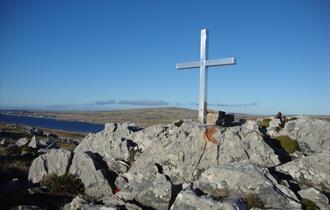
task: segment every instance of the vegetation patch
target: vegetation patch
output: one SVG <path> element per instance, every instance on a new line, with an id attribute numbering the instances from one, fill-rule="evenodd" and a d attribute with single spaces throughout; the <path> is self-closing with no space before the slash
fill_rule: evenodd
<path id="1" fill-rule="evenodd" d="M 245 195 L 242 198 L 244 202 L 246 205 L 247 209 L 250 209 L 254 207 L 255 208 L 264 208 L 264 204 L 261 200 L 257 194 L 250 193 Z"/>
<path id="2" fill-rule="evenodd" d="M 41 185 L 45 186 L 51 193 L 65 195 L 77 195 L 84 192 L 84 186 L 80 179 L 76 176 L 68 173 L 64 173 L 66 174 L 59 176 L 55 174 L 52 174 L 47 176 L 42 180 Z"/>
<path id="3" fill-rule="evenodd" d="M 317 206 L 316 205 L 313 201 L 306 199 L 302 199 L 302 205 L 304 210 L 318 210 L 321 209 Z"/>
<path id="4" fill-rule="evenodd" d="M 268 128 L 269 126 L 269 122 L 272 120 L 268 118 L 265 118 L 267 119 L 263 119 L 259 124 L 259 127 L 262 128 Z"/>
<path id="5" fill-rule="evenodd" d="M 291 154 L 298 150 L 299 150 L 299 146 L 297 141 L 290 138 L 291 137 L 285 136 L 280 136 L 273 138 L 273 140 L 278 141 L 280 145 L 287 153 Z"/>

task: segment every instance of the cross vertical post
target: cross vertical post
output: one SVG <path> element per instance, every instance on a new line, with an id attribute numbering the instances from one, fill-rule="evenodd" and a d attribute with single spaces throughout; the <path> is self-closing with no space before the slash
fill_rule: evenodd
<path id="1" fill-rule="evenodd" d="M 229 65 L 235 64 L 235 58 L 233 57 L 216 59 L 208 60 L 208 38 L 207 40 L 208 33 L 207 29 L 202 29 L 201 32 L 200 58 L 200 60 L 199 61 L 195 61 L 183 63 L 180 63 L 176 64 L 176 68 L 179 70 L 185 69 L 200 68 L 200 82 L 199 109 L 199 120 L 202 125 L 206 124 L 207 110 L 207 94 L 208 72 L 208 67 L 218 66 Z"/>
<path id="2" fill-rule="evenodd" d="M 207 35 L 208 35 L 207 30 L 208 29 L 205 29 L 201 30 L 201 36 L 200 55 L 200 84 L 199 103 L 199 115 L 200 123 L 204 124 L 206 123 L 207 109 L 207 88 L 208 74 L 206 65 L 206 61 L 208 56 Z"/>

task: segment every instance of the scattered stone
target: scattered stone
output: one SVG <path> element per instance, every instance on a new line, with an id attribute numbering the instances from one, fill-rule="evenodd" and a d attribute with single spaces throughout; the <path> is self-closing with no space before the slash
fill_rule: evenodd
<path id="1" fill-rule="evenodd" d="M 33 206 L 23 205 L 19 205 L 21 206 L 17 206 L 16 209 L 19 210 L 41 210 L 41 208 L 37 206 Z"/>
<path id="2" fill-rule="evenodd" d="M 314 188 L 309 188 L 305 190 L 301 190 L 297 193 L 304 199 L 307 199 L 312 201 L 313 202 L 322 210 L 329 210 L 330 208 L 329 201 L 326 195 L 325 195 L 319 191 Z"/>
<path id="3" fill-rule="evenodd" d="M 5 138 L 4 138 L 0 141 L 0 145 L 6 145 L 7 143 Z"/>
<path id="4" fill-rule="evenodd" d="M 110 185 L 114 183 L 109 183 L 110 179 L 114 179 L 116 177 L 110 177 L 106 169 L 102 163 L 102 159 L 97 158 L 97 155 L 90 152 L 78 152 L 74 154 L 69 171 L 70 173 L 78 176 L 81 180 L 84 185 L 86 194 L 92 197 L 97 198 L 108 195 L 112 195 L 112 189 Z"/>
<path id="5" fill-rule="evenodd" d="M 37 136 L 33 136 L 31 139 L 30 143 L 28 145 L 29 147 L 36 148 L 38 147 L 38 143 L 36 137 Z"/>
<path id="6" fill-rule="evenodd" d="M 71 162 L 72 156 L 72 152 L 68 150 L 64 149 L 60 148 L 62 149 L 54 149 L 50 150 L 45 154 L 41 155 L 35 159 L 34 160 L 31 165 L 29 172 L 28 179 L 33 183 L 39 183 L 46 176 L 50 174 L 62 175 L 66 173 L 67 172 Z"/>
<path id="7" fill-rule="evenodd" d="M 321 191 L 330 192 L 330 151 L 325 150 L 324 152 L 294 160 L 285 164 L 276 167 L 276 171 L 282 172 L 291 176 L 298 182 L 300 186 L 306 188 L 313 187 Z"/>
<path id="8" fill-rule="evenodd" d="M 16 145 L 19 146 L 23 146 L 27 144 L 28 144 L 29 140 L 29 139 L 25 137 L 26 138 L 22 138 L 18 140 L 17 139 Z"/>

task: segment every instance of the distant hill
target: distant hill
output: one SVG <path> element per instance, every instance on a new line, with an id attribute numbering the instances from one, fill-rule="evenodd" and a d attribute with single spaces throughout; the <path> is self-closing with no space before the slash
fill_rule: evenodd
<path id="1" fill-rule="evenodd" d="M 146 127 L 158 124 L 164 124 L 171 123 L 176 120 L 185 119 L 197 119 L 198 115 L 198 111 L 190 109 L 173 107 L 164 107 L 160 108 L 151 108 L 129 109 L 122 110 L 102 111 L 53 111 L 21 110 L 0 110 L 0 113 L 6 114 L 10 113 L 15 115 L 37 117 L 42 117 L 63 120 L 81 121 L 100 124 L 104 124 L 110 121 L 115 122 L 126 122 L 130 121 L 140 126 Z M 271 116 L 275 116 L 275 112 L 274 115 L 258 115 L 238 113 L 234 113 L 235 120 L 244 119 L 249 120 L 253 120 Z M 330 120 L 330 115 L 308 115 L 312 118 L 325 119 Z M 218 112 L 213 110 L 209 110 L 209 112 Z M 287 115 L 284 112 L 284 115 L 289 116 L 291 115 Z"/>

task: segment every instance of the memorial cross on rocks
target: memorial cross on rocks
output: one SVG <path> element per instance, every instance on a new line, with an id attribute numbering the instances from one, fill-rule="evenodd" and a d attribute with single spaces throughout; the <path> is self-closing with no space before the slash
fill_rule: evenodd
<path id="1" fill-rule="evenodd" d="M 205 124 L 206 122 L 207 110 L 207 88 L 208 74 L 208 70 L 207 72 L 208 67 L 217 66 L 230 65 L 235 64 L 235 58 L 233 57 L 216 59 L 208 60 L 208 55 L 207 36 L 208 32 L 207 29 L 202 29 L 201 32 L 200 58 L 200 61 L 195 61 L 184 63 L 180 63 L 176 64 L 176 68 L 179 70 L 195 68 L 200 68 L 200 82 L 199 109 L 199 120 L 201 124 Z"/>

